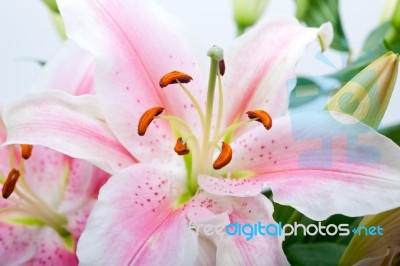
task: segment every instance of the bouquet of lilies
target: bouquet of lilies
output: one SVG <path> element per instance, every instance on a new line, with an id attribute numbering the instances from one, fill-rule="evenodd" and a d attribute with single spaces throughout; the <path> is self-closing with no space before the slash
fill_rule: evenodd
<path id="1" fill-rule="evenodd" d="M 233 1 L 238 36 L 229 47 L 202 47 L 191 29 L 151 0 L 60 0 L 44 1 L 63 24 L 59 29 L 68 38 L 59 52 L 46 63 L 38 80 L 33 86 L 35 90 L 14 101 L 2 103 L 0 126 L 0 189 L 0 265 L 185 265 L 400 265 L 400 127 L 379 128 L 395 87 L 398 70 L 400 43 L 400 1 L 394 3 L 384 23 L 371 33 L 360 56 L 335 72 L 318 79 L 296 75 L 296 65 L 311 43 L 317 43 L 322 53 L 328 49 L 350 54 L 350 49 L 340 21 L 338 1 L 296 0 L 297 18 L 288 15 L 262 16 L 268 1 Z"/>

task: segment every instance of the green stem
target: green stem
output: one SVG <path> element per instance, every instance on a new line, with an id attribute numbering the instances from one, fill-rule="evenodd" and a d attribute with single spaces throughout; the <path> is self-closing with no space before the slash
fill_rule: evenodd
<path id="1" fill-rule="evenodd" d="M 246 27 L 240 26 L 238 24 L 237 29 L 237 34 L 236 32 L 237 37 L 242 36 L 246 29 Z"/>

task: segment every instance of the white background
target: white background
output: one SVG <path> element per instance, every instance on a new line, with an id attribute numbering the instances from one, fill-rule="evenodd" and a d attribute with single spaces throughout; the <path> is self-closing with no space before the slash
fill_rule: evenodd
<path id="1" fill-rule="evenodd" d="M 29 91 L 40 71 L 40 66 L 32 60 L 38 59 L 46 61 L 56 52 L 62 42 L 53 26 L 48 10 L 40 0 L 0 0 L 0 104 L 5 104 Z M 231 0 L 156 0 L 171 12 L 178 16 L 208 45 L 216 44 L 227 48 L 235 36 L 235 27 L 233 22 Z M 342 0 L 340 8 L 345 32 L 349 40 L 354 56 L 357 56 L 366 37 L 371 30 L 380 24 L 381 15 L 385 0 Z M 298 72 L 302 74 L 317 75 L 334 71 L 334 69 L 315 59 L 316 45 L 311 47 L 308 52 L 298 66 Z M 383 125 L 388 125 L 400 121 L 400 87 L 398 82 L 386 115 L 383 121 Z M 266 16 L 277 13 L 295 14 L 294 0 L 271 0 L 265 14 Z M 338 53 L 330 51 L 326 55 L 333 64 L 338 68 L 342 67 L 341 58 Z"/>

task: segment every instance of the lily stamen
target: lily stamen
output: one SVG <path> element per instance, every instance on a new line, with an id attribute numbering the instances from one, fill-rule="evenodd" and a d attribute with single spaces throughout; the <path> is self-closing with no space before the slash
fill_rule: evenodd
<path id="1" fill-rule="evenodd" d="M 181 155 L 185 155 L 189 153 L 191 151 L 188 148 L 187 144 L 185 141 L 184 143 L 181 137 L 179 139 L 178 137 L 176 144 L 174 148 L 174 150 L 177 154 L 181 156 Z"/>
<path id="2" fill-rule="evenodd" d="M 222 142 L 222 145 L 221 152 L 213 164 L 213 168 L 216 170 L 220 169 L 227 165 L 231 161 L 232 157 L 232 150 L 230 146 L 227 142 Z"/>
<path id="3" fill-rule="evenodd" d="M 141 117 L 138 124 L 138 134 L 141 136 L 145 135 L 146 131 L 148 127 L 155 117 L 161 114 L 164 110 L 164 108 L 162 107 L 153 107 L 145 112 Z"/>
<path id="4" fill-rule="evenodd" d="M 250 111 L 246 112 L 246 113 L 250 119 L 256 119 L 256 121 L 262 123 L 264 127 L 268 130 L 271 129 L 272 125 L 272 119 L 271 117 L 266 111 L 262 110 L 252 110 L 254 111 Z"/>
<path id="5" fill-rule="evenodd" d="M 216 149 L 220 151 L 223 149 L 215 142 L 210 142 L 210 146 L 211 145 Z"/>
<path id="6" fill-rule="evenodd" d="M 205 117 L 203 111 L 200 106 L 198 102 L 195 98 L 185 86 L 178 80 L 177 81 L 177 82 L 189 98 L 193 104 L 196 109 L 197 112 L 200 118 L 203 127 L 204 129 L 205 123 Z"/>
<path id="7" fill-rule="evenodd" d="M 224 59 L 221 59 L 219 62 L 219 72 L 221 76 L 224 76 L 226 68 L 225 66 L 225 62 Z"/>
<path id="8" fill-rule="evenodd" d="M 30 158 L 32 154 L 32 152 L 33 146 L 28 144 L 21 144 L 20 147 L 21 145 L 21 150 L 22 158 L 24 158 L 26 160 Z"/>
<path id="9" fill-rule="evenodd" d="M 7 178 L 4 183 L 2 189 L 2 195 L 4 199 L 6 199 L 13 193 L 20 175 L 20 172 L 16 169 L 13 168 L 9 173 Z"/>
<path id="10" fill-rule="evenodd" d="M 158 116 L 153 118 L 156 119 L 166 120 L 177 125 L 181 126 L 188 134 L 193 135 L 193 134 L 190 128 L 187 124 L 186 122 L 179 118 L 174 116 Z"/>
<path id="11" fill-rule="evenodd" d="M 160 115 L 165 108 L 159 107 L 155 107 L 145 112 L 139 121 L 138 130 L 139 135 L 143 136 L 150 123 L 155 119 L 160 119 L 169 121 L 175 135 L 177 135 L 177 140 L 174 147 L 174 151 L 180 156 L 192 154 L 184 159 L 189 168 L 188 175 L 188 187 L 189 191 L 196 191 L 198 187 L 197 178 L 200 173 L 211 173 L 212 169 L 218 170 L 229 164 L 232 159 L 232 150 L 229 144 L 229 140 L 237 129 L 251 122 L 256 121 L 260 122 L 269 130 L 272 126 L 272 120 L 267 112 L 260 110 L 251 111 L 247 112 L 249 119 L 239 122 L 235 121 L 224 129 L 220 131 L 222 125 L 223 107 L 224 99 L 222 77 L 225 73 L 226 68 L 223 56 L 223 50 L 217 46 L 213 46 L 207 53 L 211 60 L 207 96 L 206 107 L 204 110 L 192 93 L 187 89 L 183 83 L 187 83 L 191 81 L 192 77 L 184 73 L 177 71 L 173 71 L 168 73 L 161 78 L 159 82 L 161 88 L 174 84 L 178 84 L 185 93 L 196 110 L 201 121 L 202 127 L 202 131 L 201 136 L 195 135 L 187 122 L 176 116 Z M 215 117 L 213 113 L 215 96 L 216 89 L 218 94 L 217 113 Z M 214 150 L 221 151 L 213 163 Z M 211 121 L 216 117 L 215 126 Z M 222 146 L 218 145 L 222 139 Z"/>
<path id="12" fill-rule="evenodd" d="M 177 71 L 173 71 L 166 74 L 160 79 L 159 84 L 161 88 L 163 88 L 171 84 L 175 84 L 179 82 L 182 83 L 187 83 L 191 81 L 192 79 L 192 77 L 184 73 Z"/>
<path id="13" fill-rule="evenodd" d="M 254 119 L 252 119 L 241 121 L 231 125 L 230 126 L 226 128 L 222 131 L 214 138 L 212 142 L 217 142 L 222 138 L 230 134 L 235 131 L 235 130 L 248 124 L 254 121 L 256 121 L 255 117 Z"/>

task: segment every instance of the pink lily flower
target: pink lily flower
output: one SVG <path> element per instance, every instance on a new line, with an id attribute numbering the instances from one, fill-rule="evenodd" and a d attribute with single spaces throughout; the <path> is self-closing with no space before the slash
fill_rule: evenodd
<path id="1" fill-rule="evenodd" d="M 32 149 L 30 145 L 17 146 L 11 145 L 0 149 L 0 186 L 2 193 L 0 200 L 0 251 L 1 265 L 77 265 L 76 244 L 86 224 L 87 219 L 96 201 L 99 189 L 108 179 L 109 175 L 83 160 L 75 159 L 45 147 L 36 146 Z M 39 79 L 37 85 L 43 88 L 56 88 L 65 90 L 75 94 L 83 94 L 92 92 L 94 63 L 93 57 L 75 44 L 68 42 L 63 47 L 60 53 L 46 65 L 43 71 L 48 74 Z M 3 123 L 0 119 L 0 143 L 4 143 L 6 139 L 6 131 Z"/>
<path id="2" fill-rule="evenodd" d="M 323 49 L 328 46 L 332 38 L 329 23 L 319 29 L 302 27 L 292 18 L 284 17 L 264 21 L 235 41 L 225 56 L 219 47 L 210 48 L 211 65 L 208 86 L 204 67 L 205 51 L 187 29 L 151 1 L 135 1 L 114 2 L 97 0 L 60 0 L 58 4 L 66 25 L 68 36 L 96 56 L 95 84 L 96 96 L 70 96 L 53 91 L 29 95 L 6 108 L 4 118 L 8 133 L 7 143 L 29 143 L 44 145 L 61 151 L 71 156 L 88 160 L 114 175 L 101 190 L 99 198 L 78 245 L 78 257 L 82 264 L 122 265 L 143 264 L 209 264 L 282 265 L 287 263 L 281 247 L 283 238 L 258 236 L 248 242 L 241 236 L 208 235 L 205 229 L 195 233 L 187 223 L 220 225 L 225 226 L 230 223 L 273 223 L 271 202 L 260 193 L 265 183 L 269 185 L 277 202 L 291 205 L 313 219 L 323 219 L 335 213 L 358 215 L 382 211 L 399 205 L 398 168 L 394 158 L 400 155 L 399 148 L 389 140 L 349 116 L 320 111 L 287 116 L 288 96 L 287 80 L 295 78 L 295 65 L 309 43 L 318 38 Z M 227 63 L 226 75 L 222 78 L 223 62 Z"/>

